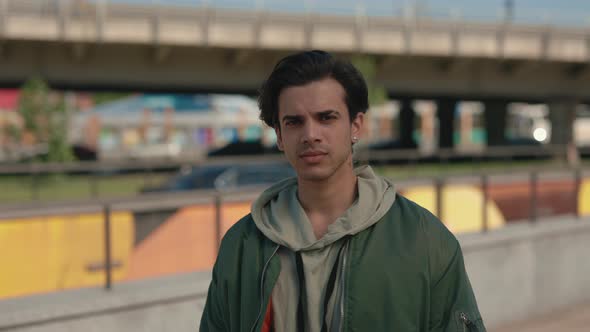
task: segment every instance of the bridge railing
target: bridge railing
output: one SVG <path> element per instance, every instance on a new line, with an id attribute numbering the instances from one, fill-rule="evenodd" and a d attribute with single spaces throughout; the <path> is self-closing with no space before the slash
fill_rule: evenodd
<path id="1" fill-rule="evenodd" d="M 219 5 L 204 1 L 194 2 L 187 1 L 175 6 L 168 2 L 148 1 L 124 1 L 102 0 L 93 1 L 71 0 L 0 0 L 0 36 L 11 38 L 31 38 L 72 40 L 152 43 L 156 45 L 196 44 L 228 47 L 234 43 L 267 48 L 312 48 L 323 47 L 338 50 L 354 50 L 372 53 L 390 53 L 413 54 L 528 58 L 586 62 L 588 52 L 588 31 L 585 24 L 571 25 L 554 25 L 543 22 L 510 22 L 503 20 L 470 20 L 457 15 L 444 18 L 436 15 L 424 16 L 372 15 L 363 5 L 355 6 L 355 10 L 339 15 L 337 10 L 280 10 L 261 0 L 261 5 L 251 5 L 246 8 Z M 332 44 L 320 36 L 336 27 L 345 36 L 342 41 Z M 298 36 L 294 41 L 286 42 L 280 38 L 270 37 L 277 26 Z M 378 44 L 372 36 L 387 36 L 396 42 Z M 237 33 L 244 34 L 245 39 L 237 42 L 219 31 L 225 31 L 231 35 Z M 29 31 L 27 25 L 45 25 L 44 31 Z M 473 40 L 485 40 L 485 47 Z M 429 40 L 437 40 L 436 47 Z"/>
<path id="2" fill-rule="evenodd" d="M 477 22 L 569 26 L 586 26 L 590 24 L 590 15 L 584 14 L 584 10 L 576 11 L 567 10 L 561 11 L 556 11 L 548 6 L 537 6 L 529 8 L 519 8 L 518 15 L 513 15 L 504 8 L 490 4 L 468 6 L 465 8 L 449 5 L 448 2 L 438 1 L 430 2 L 431 7 L 422 5 L 417 1 L 410 2 L 406 1 L 365 1 L 322 2 L 307 0 L 298 1 L 232 0 L 212 1 L 208 0 L 117 0 L 2 0 L 0 3 L 9 4 L 8 10 L 41 14 L 58 13 L 63 9 L 68 8 L 78 12 L 91 9 L 95 11 L 113 6 L 122 13 L 126 12 L 134 15 L 142 12 L 149 13 L 155 8 L 164 11 L 171 11 L 179 13 L 196 9 L 229 10 L 249 12 L 290 13 L 296 15 L 318 15 L 359 16 L 391 18 L 393 17 L 406 20 L 415 20 L 472 21 Z"/>
<path id="3" fill-rule="evenodd" d="M 507 29 L 530 26 L 537 30 L 540 25 L 554 31 L 566 31 L 572 29 L 577 31 L 590 25 L 590 15 L 580 22 L 569 20 L 570 25 L 556 24 L 546 20 L 533 20 L 539 15 L 531 15 L 531 19 L 519 21 L 509 21 L 497 15 L 488 15 L 462 16 L 456 13 L 460 11 L 450 9 L 448 15 L 437 11 L 427 11 L 423 12 L 413 11 L 411 15 L 403 7 L 389 8 L 375 4 L 368 5 L 361 2 L 354 5 L 347 4 L 339 5 L 335 2 L 315 8 L 303 1 L 301 6 L 295 6 L 280 2 L 259 1 L 234 1 L 229 3 L 213 1 L 159 1 L 99 0 L 94 1 L 74 0 L 0 0 L 0 16 L 5 17 L 15 14 L 42 17 L 57 17 L 70 18 L 83 17 L 100 19 L 117 17 L 124 18 L 193 19 L 197 16 L 208 16 L 213 19 L 226 17 L 237 16 L 243 21 L 257 21 L 275 16 L 287 18 L 292 21 L 322 23 L 326 20 L 340 20 L 350 25 L 351 20 L 364 24 L 382 24 L 386 22 L 425 25 L 432 23 L 452 23 L 455 27 L 500 26 Z"/>

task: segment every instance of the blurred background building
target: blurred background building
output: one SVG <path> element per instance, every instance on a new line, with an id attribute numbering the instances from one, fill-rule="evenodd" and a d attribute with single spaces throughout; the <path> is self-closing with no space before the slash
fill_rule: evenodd
<path id="1" fill-rule="evenodd" d="M 267 144 L 272 145 L 272 135 L 262 128 L 254 130 L 255 102 L 256 91 L 273 63 L 285 54 L 299 49 L 322 48 L 362 64 L 372 84 L 381 95 L 372 105 L 379 108 L 387 99 L 392 101 L 392 109 L 375 114 L 373 120 L 389 113 L 390 132 L 368 130 L 366 143 L 383 144 L 383 140 L 396 140 L 395 147 L 412 148 L 417 144 L 422 152 L 435 153 L 437 147 L 472 151 L 477 146 L 542 144 L 587 146 L 589 142 L 583 133 L 587 125 L 588 78 L 587 5 L 580 1 L 570 6 L 559 6 L 552 2 L 496 1 L 477 3 L 466 1 L 355 1 L 333 2 L 305 1 L 162 1 L 7 1 L 2 2 L 2 72 L 0 84 L 8 88 L 2 95 L 10 96 L 27 79 L 40 76 L 55 90 L 67 93 L 77 101 L 82 94 L 92 103 L 92 94 L 117 91 L 119 96 L 142 95 L 137 101 L 119 100 L 120 104 L 96 105 L 95 117 L 80 116 L 78 112 L 89 105 L 68 103 L 72 134 L 68 135 L 70 144 L 86 144 L 99 157 L 177 154 L 181 151 L 196 154 L 232 141 L 260 136 Z M 173 129 L 171 125 L 189 114 L 207 111 L 231 114 L 238 101 L 218 102 L 238 97 L 229 94 L 242 95 L 244 123 L 202 125 L 199 133 Z M 81 138 L 81 118 L 97 124 L 110 112 L 124 109 L 125 120 L 114 129 L 109 120 L 96 128 L 98 136 Z M 171 140 L 168 147 L 151 145 L 164 143 L 161 136 L 163 118 L 170 119 L 165 140 Z M 140 141 L 145 152 L 129 152 L 133 141 Z M 131 125 L 130 114 L 141 114 L 144 123 Z M 431 111 L 424 111 L 422 101 L 435 103 Z M 192 152 L 182 142 L 196 143 Z M 552 135 L 550 128 L 557 128 L 562 135 Z M 160 116 L 164 107 L 168 110 L 167 116 Z M 210 97 L 217 102 L 198 101 Z M 194 105 L 187 101 L 194 95 Z"/>

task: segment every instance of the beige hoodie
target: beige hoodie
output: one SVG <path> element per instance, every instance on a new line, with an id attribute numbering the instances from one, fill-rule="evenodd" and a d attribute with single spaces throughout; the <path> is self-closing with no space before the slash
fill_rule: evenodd
<path id="1" fill-rule="evenodd" d="M 304 210 L 297 199 L 297 180 L 293 178 L 279 182 L 262 193 L 252 206 L 252 217 L 259 230 L 272 241 L 281 246 L 278 252 L 281 263 L 281 272 L 272 293 L 274 323 L 276 331 L 321 331 L 324 321 L 329 331 L 336 330 L 340 323 L 340 316 L 335 314 L 334 310 L 340 296 L 341 249 L 346 241 L 345 237 L 356 234 L 378 222 L 391 206 L 395 199 L 395 190 L 393 184 L 387 179 L 375 175 L 369 165 L 355 169 L 358 179 L 358 197 L 345 213 L 331 224 L 323 238 L 316 239 L 311 225 Z M 334 290 L 328 298 L 328 305 L 325 311 L 326 287 L 333 271 L 336 276 Z M 302 313 L 305 326 L 297 327 L 298 308 L 303 308 Z M 298 266 L 296 262 L 298 255 L 302 266 Z"/>

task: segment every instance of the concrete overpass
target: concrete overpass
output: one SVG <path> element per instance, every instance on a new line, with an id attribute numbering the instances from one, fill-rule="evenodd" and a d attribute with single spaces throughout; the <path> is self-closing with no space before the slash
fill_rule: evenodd
<path id="1" fill-rule="evenodd" d="M 552 97 L 566 97 L 590 99 L 590 70 L 590 32 L 585 28 L 557 28 L 546 26 L 517 26 L 501 22 L 490 24 L 456 21 L 408 20 L 398 17 L 334 16 L 223 10 L 205 7 L 172 7 L 127 5 L 119 3 L 76 1 L 1 0 L 0 5 L 0 38 L 2 45 L 0 68 L 0 84 L 16 84 L 33 75 L 43 75 L 54 85 L 141 89 L 230 90 L 255 91 L 278 58 L 291 51 L 316 48 L 326 49 L 346 56 L 359 53 L 375 55 L 379 64 L 378 79 L 395 95 L 448 96 L 479 98 L 490 97 L 545 100 Z"/>
<path id="2" fill-rule="evenodd" d="M 35 75 L 45 77 L 53 87 L 81 89 L 184 91 L 218 91 L 254 93 L 279 58 L 296 50 L 318 48 L 325 49 L 346 57 L 362 53 L 374 56 L 377 64 L 377 81 L 385 86 L 391 96 L 407 101 L 401 110 L 404 124 L 413 123 L 413 110 L 408 101 L 417 98 L 431 98 L 439 101 L 440 141 L 443 147 L 452 146 L 452 111 L 457 100 L 480 100 L 486 103 L 488 132 L 504 128 L 506 103 L 510 101 L 548 102 L 555 111 L 556 126 L 566 133 L 554 143 L 567 143 L 571 132 L 571 117 L 575 103 L 590 100 L 590 32 L 585 28 L 567 28 L 515 25 L 504 22 L 488 23 L 418 19 L 410 20 L 398 17 L 341 16 L 226 10 L 198 6 L 190 7 L 141 6 L 101 1 L 96 2 L 69 0 L 58 1 L 0 0 L 0 85 L 14 86 Z M 503 143 L 500 134 L 490 134 L 492 145 Z M 410 131 L 402 129 L 403 141 L 411 141 Z"/>

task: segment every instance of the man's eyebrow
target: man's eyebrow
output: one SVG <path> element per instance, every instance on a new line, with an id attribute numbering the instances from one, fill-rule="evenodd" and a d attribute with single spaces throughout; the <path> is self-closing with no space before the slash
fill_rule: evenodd
<path id="1" fill-rule="evenodd" d="M 283 115 L 282 122 L 284 122 L 290 120 L 298 120 L 302 119 L 302 116 L 296 115 L 285 115 L 284 117 Z"/>
<path id="2" fill-rule="evenodd" d="M 336 116 L 340 116 L 340 113 L 334 110 L 324 110 L 326 111 L 321 111 L 316 113 L 316 115 L 321 117 L 324 116 L 332 115 Z M 303 116 L 297 115 L 286 115 L 280 120 L 283 122 L 290 120 L 300 120 L 304 117 Z"/>
<path id="3" fill-rule="evenodd" d="M 322 116 L 333 115 L 335 115 L 339 116 L 340 114 L 340 113 L 334 110 L 327 110 L 319 112 L 318 111 L 317 115 Z"/>

